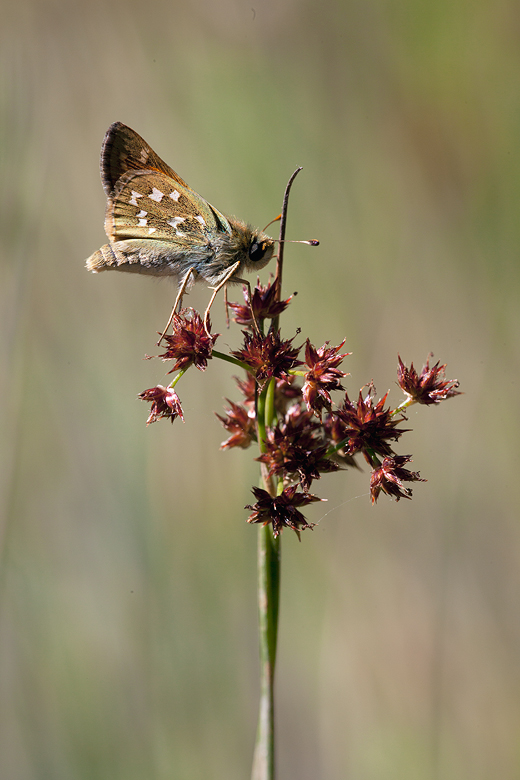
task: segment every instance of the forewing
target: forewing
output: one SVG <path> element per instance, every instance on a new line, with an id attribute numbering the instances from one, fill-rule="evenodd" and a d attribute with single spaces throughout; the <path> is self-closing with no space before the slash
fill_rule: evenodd
<path id="1" fill-rule="evenodd" d="M 121 122 L 111 124 L 105 135 L 101 153 L 101 178 L 107 196 L 111 196 L 120 177 L 129 171 L 149 170 L 163 173 L 179 184 L 189 189 L 187 183 L 161 159 L 139 134 Z"/>

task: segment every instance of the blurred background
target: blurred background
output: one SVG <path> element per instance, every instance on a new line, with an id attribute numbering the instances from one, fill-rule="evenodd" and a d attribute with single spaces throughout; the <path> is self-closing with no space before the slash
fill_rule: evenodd
<path id="1" fill-rule="evenodd" d="M 285 293 L 299 293 L 282 321 L 284 337 L 299 329 L 317 345 L 346 341 L 350 396 L 371 379 L 395 406 L 403 398 L 396 384 L 397 353 L 420 368 L 431 350 L 466 394 L 435 408 L 413 408 L 399 449 L 428 482 L 415 484 L 413 501 L 369 503 L 369 472 L 326 475 L 313 491 L 329 500 L 306 512 L 317 527 L 301 538 L 285 532 L 277 688 L 279 780 L 476 780 L 520 777 L 520 543 L 516 391 L 519 381 L 520 10 L 512 0 L 449 3 L 281 0 L 167 2 L 19 0 L 2 8 L 1 50 L 0 485 L 1 553 L 0 604 L 0 775 L 7 780 L 199 780 L 249 777 L 259 696 L 256 614 L 256 529 L 245 522 L 258 472 L 254 450 L 220 452 L 225 433 L 214 416 L 226 397 L 239 400 L 229 366 L 214 360 L 204 375 L 192 369 L 178 387 L 187 421 L 145 426 L 149 406 L 135 399 L 140 391 L 165 381 L 165 365 L 146 360 L 171 309 L 175 285 L 122 274 L 88 275 L 83 260 L 104 243 L 104 197 L 99 178 L 99 153 L 105 130 L 116 119 L 134 127 L 189 184 L 220 209 L 261 227 L 279 213 L 286 180 L 298 165 L 305 167 L 293 187 L 287 237 L 321 239 L 320 248 L 293 245 L 286 253 Z M 239 328 L 226 331 L 222 304 L 212 314 L 222 349 L 239 345 Z M 209 292 L 199 285 L 186 301 L 201 310 Z"/>

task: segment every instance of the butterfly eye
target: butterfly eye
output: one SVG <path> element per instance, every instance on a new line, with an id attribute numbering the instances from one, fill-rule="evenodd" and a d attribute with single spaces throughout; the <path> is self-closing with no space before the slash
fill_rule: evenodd
<path id="1" fill-rule="evenodd" d="M 249 251 L 249 257 L 251 261 L 256 262 L 260 261 L 263 257 L 265 253 L 266 245 L 265 241 L 260 244 L 256 241 L 251 244 Z"/>

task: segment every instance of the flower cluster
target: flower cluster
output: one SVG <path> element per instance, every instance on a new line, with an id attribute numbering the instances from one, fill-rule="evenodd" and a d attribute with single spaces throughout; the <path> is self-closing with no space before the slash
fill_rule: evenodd
<path id="1" fill-rule="evenodd" d="M 273 528 L 273 533 L 276 538 L 285 526 L 295 531 L 300 540 L 300 531 L 307 528 L 312 529 L 313 525 L 308 523 L 298 508 L 313 502 L 323 500 L 308 493 L 298 491 L 296 485 L 284 488 L 281 494 L 272 497 L 268 491 L 253 486 L 252 491 L 258 501 L 253 505 L 246 505 L 246 508 L 252 510 L 252 514 L 248 518 L 249 523 L 271 524 Z"/>
<path id="2" fill-rule="evenodd" d="M 300 354 L 304 345 L 294 346 L 295 338 L 283 339 L 278 328 L 278 315 L 289 305 L 291 298 L 280 302 L 276 280 L 263 287 L 259 282 L 251 296 L 244 291 L 245 304 L 228 303 L 236 322 L 244 327 L 242 348 L 224 355 L 213 350 L 217 335 L 212 335 L 197 312 L 185 309 L 173 317 L 172 334 L 164 336 L 167 346 L 166 352 L 160 356 L 163 361 L 175 361 L 171 371 L 180 371 L 167 389 L 159 385 L 140 394 L 140 398 L 152 403 L 148 424 L 163 417 L 183 419 L 180 400 L 172 388 L 191 364 L 204 371 L 210 358 L 222 358 L 246 370 L 245 378 L 235 380 L 242 398 L 240 403 L 228 400 L 224 415 L 216 415 L 230 436 L 221 445 L 221 449 L 246 448 L 257 442 L 265 488 L 251 488 L 257 503 L 245 507 L 251 511 L 248 522 L 270 524 L 275 537 L 285 528 L 293 529 L 299 538 L 302 530 L 313 527 L 300 511 L 302 507 L 322 499 L 310 493 L 311 485 L 323 475 L 357 465 L 355 456 L 362 456 L 371 469 L 370 494 L 374 504 L 382 492 L 398 501 L 412 496 L 412 490 L 406 483 L 424 481 L 419 474 L 405 467 L 412 456 L 396 454 L 394 446 L 409 429 L 403 427 L 405 409 L 415 403 L 434 404 L 459 394 L 457 382 L 444 379 L 445 365 L 429 365 L 430 356 L 419 374 L 412 364 L 408 369 L 398 356 L 398 383 L 407 398 L 394 410 L 387 403 L 388 393 L 378 400 L 372 383 L 361 389 L 356 400 L 352 400 L 342 384 L 347 374 L 339 367 L 349 354 L 342 351 L 346 340 L 333 347 L 328 341 L 319 348 L 306 339 L 303 361 Z M 272 320 L 269 331 L 264 333 L 265 320 Z"/>
<path id="3" fill-rule="evenodd" d="M 408 370 L 398 355 L 398 383 L 407 396 L 415 402 L 427 405 L 437 404 L 446 399 L 461 394 L 457 389 L 460 384 L 455 380 L 445 380 L 444 373 L 446 365 L 439 365 L 440 360 L 433 367 L 429 367 L 430 354 L 420 374 L 416 371 L 412 362 Z"/>
<path id="4" fill-rule="evenodd" d="M 185 370 L 193 364 L 202 372 L 206 369 L 208 360 L 211 358 L 214 344 L 220 334 L 209 335 L 199 314 L 194 309 L 184 309 L 178 314 L 174 314 L 172 321 L 172 334 L 162 336 L 168 346 L 165 353 L 160 356 L 163 361 L 174 360 L 176 361 L 169 373 L 181 369 Z M 208 320 L 208 330 L 212 326 Z"/>
<path id="5" fill-rule="evenodd" d="M 254 327 L 254 324 L 261 320 L 272 319 L 279 316 L 288 306 L 293 296 L 283 301 L 277 299 L 277 285 L 270 283 L 263 287 L 257 278 L 257 284 L 251 297 L 251 302 L 249 299 L 249 293 L 246 287 L 243 288 L 245 305 L 229 302 L 228 305 L 234 314 L 233 318 L 236 323 L 243 326 Z"/>

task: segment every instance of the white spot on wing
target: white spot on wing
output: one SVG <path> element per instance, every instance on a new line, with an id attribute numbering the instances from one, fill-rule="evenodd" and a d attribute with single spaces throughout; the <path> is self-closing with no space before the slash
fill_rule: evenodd
<path id="1" fill-rule="evenodd" d="M 148 232 L 150 234 L 156 231 L 156 228 L 154 227 L 149 227 Z"/>
<path id="2" fill-rule="evenodd" d="M 144 210 L 141 210 L 136 216 L 137 218 L 141 218 L 146 216 L 148 212 Z"/>
<path id="3" fill-rule="evenodd" d="M 168 224 L 174 228 L 178 227 L 176 226 L 178 225 L 184 221 L 185 221 L 185 218 L 179 217 L 175 217 L 170 220 L 168 220 L 167 224 Z"/>
<path id="4" fill-rule="evenodd" d="M 128 203 L 131 205 L 138 206 L 137 199 L 143 197 L 143 195 L 135 191 L 132 191 L 132 196 Z"/>
<path id="5" fill-rule="evenodd" d="M 154 186 L 152 192 L 149 196 L 148 194 L 149 199 L 151 199 L 159 203 L 162 199 L 164 197 L 164 193 L 159 190 L 155 187 Z"/>
<path id="6" fill-rule="evenodd" d="M 205 226 L 206 224 L 204 219 L 201 215 L 197 215 L 196 217 L 195 215 L 195 219 L 199 221 L 201 225 Z"/>
<path id="7" fill-rule="evenodd" d="M 141 226 L 147 226 L 147 219 L 145 218 L 140 218 L 138 221 L 138 225 Z"/>
<path id="8" fill-rule="evenodd" d="M 176 228 L 181 223 L 185 221 L 185 218 L 181 217 L 175 217 L 170 220 L 168 220 L 167 224 L 168 224 L 173 228 L 174 228 L 176 235 L 180 237 L 184 237 L 186 235 Z"/>
<path id="9" fill-rule="evenodd" d="M 142 162 L 145 163 L 147 160 L 149 156 L 149 152 L 148 150 L 143 148 L 140 153 L 140 157 Z"/>
<path id="10" fill-rule="evenodd" d="M 169 197 L 175 201 L 177 202 L 180 196 L 180 193 L 176 190 L 175 190 L 169 194 Z"/>

